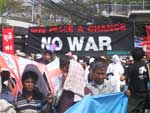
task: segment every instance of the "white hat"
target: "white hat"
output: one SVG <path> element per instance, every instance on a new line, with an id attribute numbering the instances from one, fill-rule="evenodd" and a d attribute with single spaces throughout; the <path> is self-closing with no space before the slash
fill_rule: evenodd
<path id="1" fill-rule="evenodd" d="M 20 51 L 21 50 L 16 50 L 16 55 L 24 57 L 26 56 L 25 53 Z"/>
<path id="2" fill-rule="evenodd" d="M 36 59 L 41 59 L 42 57 L 42 55 L 40 54 L 36 54 Z"/>
<path id="3" fill-rule="evenodd" d="M 104 56 L 100 56 L 100 58 L 105 59 L 107 58 Z"/>
<path id="4" fill-rule="evenodd" d="M 125 59 L 121 59 L 122 64 L 123 63 L 126 63 L 126 60 Z"/>
<path id="5" fill-rule="evenodd" d="M 93 61 L 94 63 L 95 57 L 94 59 L 93 57 L 89 59 L 89 63 L 90 65 Z"/>
<path id="6" fill-rule="evenodd" d="M 129 59 L 130 61 L 134 60 L 132 56 L 130 56 Z"/>

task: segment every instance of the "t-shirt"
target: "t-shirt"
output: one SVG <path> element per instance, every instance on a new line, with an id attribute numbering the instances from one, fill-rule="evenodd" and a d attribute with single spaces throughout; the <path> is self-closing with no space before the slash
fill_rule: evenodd
<path id="1" fill-rule="evenodd" d="M 135 62 L 135 63 L 129 66 L 127 73 L 125 73 L 125 75 L 129 80 L 128 79 L 129 85 L 129 89 L 131 90 L 131 94 L 138 96 L 146 96 L 146 86 L 148 79 L 148 70 L 146 64 L 147 63 L 141 62 Z"/>
<path id="2" fill-rule="evenodd" d="M 43 111 L 44 107 L 45 109 L 46 107 L 47 102 L 46 99 L 43 98 L 42 95 L 38 94 L 40 95 L 34 95 L 31 101 L 29 101 L 25 98 L 26 97 L 22 95 L 18 97 L 16 102 L 15 105 L 17 113 L 43 113 L 42 109 Z"/>

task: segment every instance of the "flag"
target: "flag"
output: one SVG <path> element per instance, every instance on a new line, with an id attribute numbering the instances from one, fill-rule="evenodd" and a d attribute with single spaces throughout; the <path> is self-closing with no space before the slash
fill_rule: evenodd
<path id="1" fill-rule="evenodd" d="M 150 25 L 146 25 L 147 38 L 147 41 L 150 41 Z"/>
<path id="2" fill-rule="evenodd" d="M 10 54 L 14 54 L 14 29 L 11 27 L 5 27 L 3 28 L 2 29 L 2 36 L 3 48 L 3 52 Z"/>
<path id="3" fill-rule="evenodd" d="M 2 69 L 4 68 L 9 70 L 11 76 L 12 76 L 17 80 L 15 88 L 13 92 L 14 96 L 18 96 L 17 95 L 19 91 L 21 94 L 22 88 L 22 84 L 21 80 L 23 72 L 29 70 L 31 70 L 37 73 L 40 79 L 41 80 L 37 82 L 40 84 L 37 84 L 38 87 L 43 94 L 43 95 L 47 95 L 51 90 L 51 93 L 55 93 L 53 92 L 56 91 L 59 84 L 58 77 L 61 76 L 61 72 L 59 68 L 59 61 L 58 59 L 54 61 L 50 64 L 46 66 L 43 64 L 33 61 L 20 57 L 13 55 L 7 54 L 3 52 L 0 51 L 0 66 Z M 44 76 L 43 77 L 43 73 L 45 73 L 46 78 L 48 82 L 48 84 L 45 84 L 46 81 L 43 80 Z M 48 88 L 49 86 L 50 88 L 50 89 Z"/>
<path id="4" fill-rule="evenodd" d="M 104 94 L 96 96 L 86 96 L 80 101 L 67 110 L 65 113 L 126 113 L 127 109 L 128 98 L 127 97 L 123 92 L 119 92 L 119 93 L 108 94 Z"/>

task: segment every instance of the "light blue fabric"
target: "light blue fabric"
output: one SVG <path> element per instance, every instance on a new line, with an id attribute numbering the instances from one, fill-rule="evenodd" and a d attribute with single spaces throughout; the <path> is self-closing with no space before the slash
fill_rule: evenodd
<path id="1" fill-rule="evenodd" d="M 127 109 L 128 98 L 129 97 L 125 96 L 123 92 L 119 92 L 121 93 L 107 94 L 96 96 L 86 96 L 79 102 L 74 105 L 65 112 L 66 113 L 126 113 Z"/>
<path id="2" fill-rule="evenodd" d="M 150 90 L 150 80 L 147 84 L 148 90 Z"/>

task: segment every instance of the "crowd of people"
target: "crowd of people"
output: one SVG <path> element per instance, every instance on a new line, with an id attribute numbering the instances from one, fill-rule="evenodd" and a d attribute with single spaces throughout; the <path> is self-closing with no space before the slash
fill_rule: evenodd
<path id="1" fill-rule="evenodd" d="M 17 99 L 13 96 L 11 91 L 15 86 L 16 80 L 10 76 L 9 70 L 1 70 L 1 75 L 0 79 L 1 83 L 0 90 L 1 94 L 0 95 L 0 103 L 6 103 L 10 106 L 5 109 L 1 109 L 7 113 L 64 113 L 66 110 L 79 101 L 86 95 L 98 95 L 108 93 L 114 93 L 123 91 L 129 100 L 128 105 L 128 109 L 127 113 L 145 113 L 145 106 L 148 102 L 148 87 L 147 85 L 149 81 L 149 71 L 148 67 L 149 61 L 148 57 L 144 53 L 142 48 L 137 47 L 132 50 L 130 57 L 126 56 L 121 58 L 121 57 L 117 55 L 113 55 L 109 57 L 102 56 L 97 58 L 91 58 L 87 60 L 79 59 L 75 56 L 70 53 L 64 55 L 58 56 L 53 52 L 47 49 L 42 56 L 35 60 L 46 65 L 47 65 L 55 60 L 56 58 L 59 59 L 59 67 L 62 73 L 60 80 L 60 85 L 58 89 L 57 93 L 44 96 L 36 86 L 37 80 L 39 79 L 37 73 L 30 71 L 24 72 L 22 76 L 22 83 L 23 87 L 22 92 L 18 94 Z"/>

